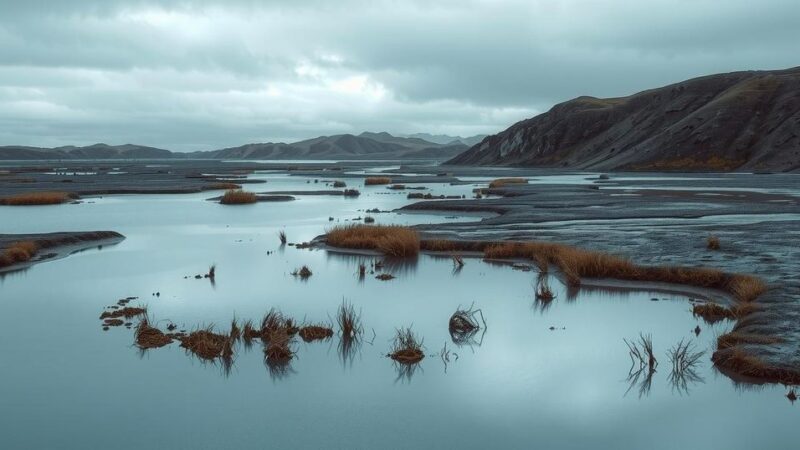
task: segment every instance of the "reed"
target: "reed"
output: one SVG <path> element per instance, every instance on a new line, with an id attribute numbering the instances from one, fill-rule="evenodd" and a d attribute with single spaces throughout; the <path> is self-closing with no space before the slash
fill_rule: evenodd
<path id="1" fill-rule="evenodd" d="M 384 185 L 391 184 L 392 180 L 388 177 L 368 177 L 364 179 L 364 184 L 365 186 L 376 185 Z"/>
<path id="2" fill-rule="evenodd" d="M 245 191 L 238 189 L 236 190 L 229 190 L 225 192 L 220 201 L 221 204 L 229 205 L 244 204 L 249 204 L 256 203 L 258 199 L 256 194 L 252 192 Z"/>
<path id="3" fill-rule="evenodd" d="M 396 226 L 366 225 L 355 224 L 334 227 L 327 232 L 326 239 L 328 244 L 335 247 L 376 250 L 388 256 L 399 257 L 412 257 L 418 254 L 420 246 L 418 233 L 408 227 Z"/>
<path id="4" fill-rule="evenodd" d="M 15 206 L 51 205 L 65 203 L 71 200 L 71 194 L 64 192 L 57 192 L 31 192 L 16 194 L 0 198 L 0 205 Z"/>
<path id="5" fill-rule="evenodd" d="M 397 329 L 391 353 L 389 354 L 390 358 L 399 363 L 404 364 L 415 364 L 420 362 L 425 356 L 423 349 L 423 341 L 417 337 L 410 328 L 405 328 Z"/>

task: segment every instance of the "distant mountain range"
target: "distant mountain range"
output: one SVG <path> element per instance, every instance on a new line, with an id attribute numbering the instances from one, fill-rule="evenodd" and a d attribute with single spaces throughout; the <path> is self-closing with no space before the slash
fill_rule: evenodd
<path id="1" fill-rule="evenodd" d="M 217 150 L 182 153 L 156 148 L 130 144 L 114 146 L 105 144 L 98 144 L 82 147 L 68 146 L 52 148 L 44 148 L 17 146 L 8 146 L 0 147 L 0 160 L 101 159 L 164 159 L 168 158 L 227 159 L 342 159 L 408 159 L 445 160 L 453 157 L 469 147 L 461 142 L 435 143 L 416 137 L 397 137 L 385 132 L 377 133 L 366 132 L 359 135 L 346 134 L 319 137 L 289 144 L 283 143 L 257 143 Z"/>
<path id="2" fill-rule="evenodd" d="M 701 77 L 619 98 L 580 97 L 557 105 L 547 112 L 515 124 L 503 132 L 488 137 L 444 164 L 458 165 L 491 165 L 557 167 L 600 170 L 800 171 L 800 67 L 786 70 L 738 72 Z"/>
<path id="3" fill-rule="evenodd" d="M 442 135 L 434 135 L 426 133 L 417 133 L 409 135 L 405 137 L 423 139 L 423 140 L 439 144 L 452 144 L 461 143 L 468 146 L 472 146 L 482 141 L 488 135 L 477 135 L 469 137 Z"/>

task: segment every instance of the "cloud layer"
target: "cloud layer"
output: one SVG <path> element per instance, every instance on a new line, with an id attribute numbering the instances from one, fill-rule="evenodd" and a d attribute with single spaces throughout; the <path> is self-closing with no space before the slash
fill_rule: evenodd
<path id="1" fill-rule="evenodd" d="M 210 149 L 250 142 L 291 141 L 323 134 L 384 130 L 396 133 L 428 132 L 467 135 L 500 131 L 515 121 L 540 113 L 556 103 L 579 95 L 618 96 L 700 75 L 733 70 L 782 68 L 800 65 L 795 43 L 800 42 L 800 7 L 795 0 L 653 0 L 645 2 L 561 0 L 368 1 L 342 0 L 235 1 L 79 0 L 0 1 L 0 144 L 50 145 L 133 142 L 179 150 Z"/>

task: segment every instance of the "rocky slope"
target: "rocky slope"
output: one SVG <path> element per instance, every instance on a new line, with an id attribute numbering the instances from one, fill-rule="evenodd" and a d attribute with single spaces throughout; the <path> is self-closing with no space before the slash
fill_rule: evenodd
<path id="1" fill-rule="evenodd" d="M 558 167 L 599 170 L 800 171 L 800 67 L 775 71 L 752 71 L 713 75 L 694 79 L 620 98 L 580 97 L 557 105 L 544 114 L 519 122 L 499 134 L 491 136 L 445 163 L 455 165 L 500 165 Z"/>

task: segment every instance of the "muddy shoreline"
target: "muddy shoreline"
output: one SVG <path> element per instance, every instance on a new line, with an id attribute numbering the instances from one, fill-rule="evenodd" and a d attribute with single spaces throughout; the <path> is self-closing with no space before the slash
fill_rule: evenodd
<path id="1" fill-rule="evenodd" d="M 39 250 L 34 257 L 27 261 L 21 262 L 0 268 L 0 274 L 23 270 L 36 264 L 66 257 L 72 254 L 94 247 L 109 245 L 115 245 L 126 238 L 121 234 L 113 231 L 94 231 L 90 232 L 66 232 L 31 234 L 0 234 L 0 253 L 8 247 L 15 243 L 29 241 L 34 243 L 38 246 Z"/>

